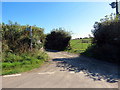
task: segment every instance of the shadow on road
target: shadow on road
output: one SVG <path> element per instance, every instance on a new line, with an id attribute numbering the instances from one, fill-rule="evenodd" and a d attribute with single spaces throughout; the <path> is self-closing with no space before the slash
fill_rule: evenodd
<path id="1" fill-rule="evenodd" d="M 94 80 L 95 81 L 99 80 L 97 81 L 105 80 L 106 82 L 113 83 L 118 82 L 119 78 L 120 80 L 120 75 L 118 75 L 118 66 L 115 65 L 111 63 L 103 62 L 98 60 L 86 58 L 87 57 L 79 56 L 81 57 L 71 58 L 57 58 L 52 60 L 58 63 L 57 64 L 56 67 L 64 68 L 64 70 L 72 71 L 76 73 L 78 73 L 82 71 L 85 75 L 86 76 Z"/>

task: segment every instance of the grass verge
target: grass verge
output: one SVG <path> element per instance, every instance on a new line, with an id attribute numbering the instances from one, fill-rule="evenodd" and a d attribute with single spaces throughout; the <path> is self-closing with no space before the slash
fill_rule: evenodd
<path id="1" fill-rule="evenodd" d="M 48 55 L 46 53 L 39 51 L 35 51 L 33 52 L 32 50 L 32 52 L 20 54 L 14 54 L 9 52 L 7 53 L 3 53 L 2 66 L 2 75 L 5 75 L 18 73 L 28 71 L 33 69 L 36 68 L 40 67 L 44 62 L 48 60 Z"/>

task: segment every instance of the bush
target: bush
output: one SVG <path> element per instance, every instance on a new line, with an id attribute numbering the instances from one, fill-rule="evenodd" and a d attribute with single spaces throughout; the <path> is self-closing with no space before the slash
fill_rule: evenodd
<path id="1" fill-rule="evenodd" d="M 96 52 L 93 53 L 96 53 L 96 55 L 101 57 L 101 59 L 106 59 L 107 61 L 118 62 L 119 58 L 119 53 L 118 55 L 120 48 L 120 28 L 119 30 L 120 26 L 120 21 L 118 20 L 111 20 L 113 21 L 108 21 L 102 22 L 97 24 L 97 26 L 94 31 L 93 34 L 94 35 L 93 42 L 96 46 L 98 48 L 94 48 L 96 49 Z"/>
<path id="2" fill-rule="evenodd" d="M 120 28 L 119 30 L 120 26 L 120 22 L 118 21 L 113 21 L 111 22 L 110 22 L 106 23 L 108 22 L 97 23 L 97 27 L 94 29 L 93 34 L 94 35 L 93 42 L 94 43 L 98 45 L 109 44 L 113 45 L 120 46 Z"/>
<path id="3" fill-rule="evenodd" d="M 120 20 L 118 20 L 117 16 L 113 21 L 113 19 L 111 20 L 105 19 L 101 22 L 96 22 L 94 25 L 94 30 L 92 32 L 94 37 L 92 42 L 92 46 L 87 49 L 86 52 L 82 53 L 88 56 L 94 57 L 105 61 L 116 63 L 118 63 L 120 59 L 119 60 L 120 56 L 119 54 L 120 52 L 120 46 L 119 48 L 120 44 Z"/>
<path id="4" fill-rule="evenodd" d="M 51 32 L 51 33 L 46 36 L 46 39 L 44 47 L 45 45 L 45 49 L 59 50 L 64 50 L 68 47 L 70 42 L 69 42 L 71 38 L 71 36 L 69 32 L 65 32 L 67 31 L 61 29 L 61 28 L 57 29 L 56 29 L 52 31 Z"/>
<path id="5" fill-rule="evenodd" d="M 2 55 L 2 64 L 3 70 L 2 74 L 10 74 L 22 72 L 30 70 L 34 68 L 36 68 L 40 66 L 44 61 L 48 60 L 48 55 L 47 57 L 46 53 L 40 51 L 40 48 L 42 48 L 44 42 L 45 36 L 46 35 L 42 32 L 45 31 L 41 28 L 34 26 L 32 26 L 32 38 L 31 40 L 30 33 L 30 32 L 25 29 L 29 26 L 25 25 L 27 26 L 20 25 L 16 23 L 12 23 L 10 20 L 9 24 L 6 24 L 2 23 L 2 31 L 1 29 L 2 37 Z M 32 41 L 32 50 L 30 49 L 30 45 Z"/>
<path id="6" fill-rule="evenodd" d="M 2 23 L 2 44 L 3 50 L 2 48 L 3 52 L 10 51 L 12 51 L 14 53 L 21 53 L 28 52 L 30 49 L 30 45 L 31 41 L 33 45 L 33 50 L 34 48 L 37 49 L 35 48 L 39 49 L 43 46 L 44 40 L 45 39 L 44 30 L 41 28 L 34 26 L 32 26 L 32 32 L 33 36 L 32 37 L 32 41 L 30 35 L 30 31 L 25 30 L 29 27 L 26 25 L 27 26 L 19 25 L 19 24 L 15 22 L 16 23 L 12 23 L 10 20 L 8 24 Z M 41 41 L 41 43 L 38 43 L 38 41 Z"/>

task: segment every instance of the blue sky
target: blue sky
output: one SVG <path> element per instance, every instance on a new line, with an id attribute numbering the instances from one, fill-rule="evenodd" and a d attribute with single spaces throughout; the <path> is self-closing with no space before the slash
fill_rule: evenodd
<path id="1" fill-rule="evenodd" d="M 93 27 L 95 21 L 98 21 L 106 15 L 110 15 L 110 14 L 115 12 L 115 10 L 111 8 L 109 4 L 111 2 L 3 2 L 2 5 L 2 21 L 6 23 L 8 23 L 8 20 L 15 22 L 17 21 L 19 24 L 25 25 L 27 24 L 31 25 L 35 25 L 39 27 L 41 27 L 45 29 L 45 33 L 49 33 L 53 28 L 57 28 L 61 27 L 66 29 L 68 31 L 72 31 L 73 35 L 72 33 L 73 38 L 80 37 L 84 37 L 89 35 L 87 34 L 91 34 L 91 30 Z"/>

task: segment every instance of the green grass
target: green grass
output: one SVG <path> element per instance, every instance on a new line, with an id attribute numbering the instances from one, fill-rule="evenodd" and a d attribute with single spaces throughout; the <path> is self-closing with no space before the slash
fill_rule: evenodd
<path id="1" fill-rule="evenodd" d="M 66 51 L 73 53 L 81 53 L 85 51 L 91 44 L 91 40 L 89 39 L 83 39 L 83 41 L 88 41 L 88 43 L 82 43 L 82 40 L 80 39 L 76 40 L 71 40 L 70 43 L 71 49 L 67 49 Z"/>
<path id="2" fill-rule="evenodd" d="M 1 60 L 3 60 L 2 63 L 2 75 L 13 74 L 27 71 L 32 70 L 32 69 L 40 67 L 43 63 L 44 64 L 45 61 L 48 60 L 48 57 L 46 53 L 38 51 L 34 51 L 36 52 L 28 53 L 18 54 L 8 53 L 5 55 L 2 56 L 6 56 Z"/>

